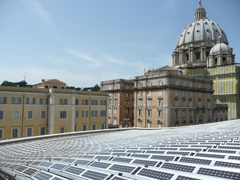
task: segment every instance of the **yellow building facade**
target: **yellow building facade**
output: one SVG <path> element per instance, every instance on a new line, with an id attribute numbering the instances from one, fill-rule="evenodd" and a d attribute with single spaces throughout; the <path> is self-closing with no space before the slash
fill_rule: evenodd
<path id="1" fill-rule="evenodd" d="M 107 110 L 108 94 L 103 92 L 96 92 L 80 91 L 64 89 L 44 89 L 0 86 L 0 140 L 49 134 L 90 130 L 103 129 L 108 128 L 106 112 Z"/>

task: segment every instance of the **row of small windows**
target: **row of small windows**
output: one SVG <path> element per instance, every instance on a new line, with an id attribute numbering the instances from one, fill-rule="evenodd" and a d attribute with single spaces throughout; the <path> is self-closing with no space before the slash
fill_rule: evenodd
<path id="1" fill-rule="evenodd" d="M 147 121 L 147 122 L 146 126 L 147 124 L 147 128 L 151 128 L 152 124 L 152 122 L 149 118 Z M 157 127 L 160 128 L 162 127 L 163 123 L 161 120 L 158 120 L 157 123 Z M 140 119 L 138 119 L 138 127 L 142 127 L 142 120 Z"/>
<path id="2" fill-rule="evenodd" d="M 118 85 L 114 85 L 114 89 L 119 89 L 120 86 Z M 129 85 L 125 85 L 125 89 L 127 90 L 131 88 L 130 87 Z M 109 86 L 109 90 L 112 90 L 112 86 Z M 106 90 L 106 86 L 105 87 L 104 85 L 103 90 Z"/>
<path id="3" fill-rule="evenodd" d="M 12 97 L 12 104 L 21 104 L 22 102 L 22 97 Z M 28 97 L 27 100 L 26 104 L 35 104 L 35 98 L 33 97 Z M 58 102 L 62 105 L 67 105 L 68 103 L 68 99 L 66 98 L 60 98 L 60 102 Z M 48 104 L 48 98 L 40 98 L 40 104 Z M 7 97 L 0 97 L 0 104 L 6 104 L 7 100 Z M 89 105 L 89 100 L 87 99 L 82 99 L 82 105 Z M 92 105 L 98 105 L 98 100 L 92 100 Z M 106 100 L 101 100 L 100 103 L 102 105 L 106 105 Z M 79 99 L 76 99 L 75 101 L 75 105 L 79 105 Z"/>
<path id="4" fill-rule="evenodd" d="M 20 111 L 13 111 L 12 115 L 12 119 L 15 120 L 19 120 L 20 116 Z M 59 114 L 59 118 L 62 119 L 66 119 L 67 117 L 67 111 L 60 111 Z M 32 111 L 27 111 L 27 119 L 32 120 L 34 116 L 34 112 Z M 46 111 L 40 111 L 40 118 L 42 119 L 46 119 Z M 97 117 L 98 115 L 98 111 L 94 110 L 90 112 L 92 112 L 92 117 Z M 102 110 L 101 112 L 100 110 L 100 115 L 101 117 L 105 117 L 106 115 L 106 111 Z M 0 111 L 0 120 L 4 120 L 4 111 Z M 88 111 L 82 111 L 82 117 L 88 117 Z M 75 114 L 76 116 L 77 119 L 79 116 L 79 114 L 77 110 Z"/>
<path id="5" fill-rule="evenodd" d="M 11 136 L 12 138 L 16 138 L 19 137 L 19 127 L 13 127 L 12 129 Z M 33 136 L 33 127 L 26 127 L 26 136 Z M 47 127 L 43 126 L 39 128 L 39 135 L 45 135 L 46 133 L 46 128 Z M 4 128 L 0 128 L 0 139 L 3 139 L 4 137 Z M 87 124 L 83 124 L 82 127 L 82 131 L 86 131 L 87 129 Z M 60 133 L 65 133 L 65 127 L 60 127 Z M 92 130 L 96 130 L 96 125 L 94 122 L 92 125 Z M 103 123 L 101 123 L 101 129 L 105 129 L 105 124 Z M 77 131 L 77 125 L 75 125 L 74 130 Z"/>

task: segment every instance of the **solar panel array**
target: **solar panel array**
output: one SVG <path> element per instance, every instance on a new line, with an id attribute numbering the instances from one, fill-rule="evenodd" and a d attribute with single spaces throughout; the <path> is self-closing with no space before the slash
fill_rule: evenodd
<path id="1" fill-rule="evenodd" d="M 24 179 L 47 180 L 81 179 L 106 180 L 149 179 L 176 180 L 223 179 L 240 179 L 240 120 L 184 127 L 170 128 L 159 130 L 130 129 L 127 131 L 122 131 L 93 134 L 59 137 L 49 139 L 35 140 L 0 146 L 0 177 L 4 176 L 1 172 L 5 172 L 6 174 L 17 175 L 15 178 L 24 177 Z"/>

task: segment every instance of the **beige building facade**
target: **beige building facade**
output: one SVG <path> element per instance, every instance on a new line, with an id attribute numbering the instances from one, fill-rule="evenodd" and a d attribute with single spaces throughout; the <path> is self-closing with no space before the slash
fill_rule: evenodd
<path id="1" fill-rule="evenodd" d="M 49 134 L 79 131 L 93 130 L 100 129 L 104 129 L 108 127 L 107 117 L 106 113 L 108 108 L 107 105 L 108 97 L 107 93 L 101 92 L 95 92 L 81 91 L 62 89 L 44 89 L 32 88 L 8 87 L 0 86 L 0 140 Z"/>

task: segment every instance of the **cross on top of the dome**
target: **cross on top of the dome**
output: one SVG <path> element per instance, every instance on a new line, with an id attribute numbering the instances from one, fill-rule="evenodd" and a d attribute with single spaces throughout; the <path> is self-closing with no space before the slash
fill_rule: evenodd
<path id="1" fill-rule="evenodd" d="M 202 18 L 206 18 L 206 13 L 205 8 L 202 7 L 201 0 L 199 0 L 199 7 L 196 9 L 195 14 L 195 19 Z"/>

